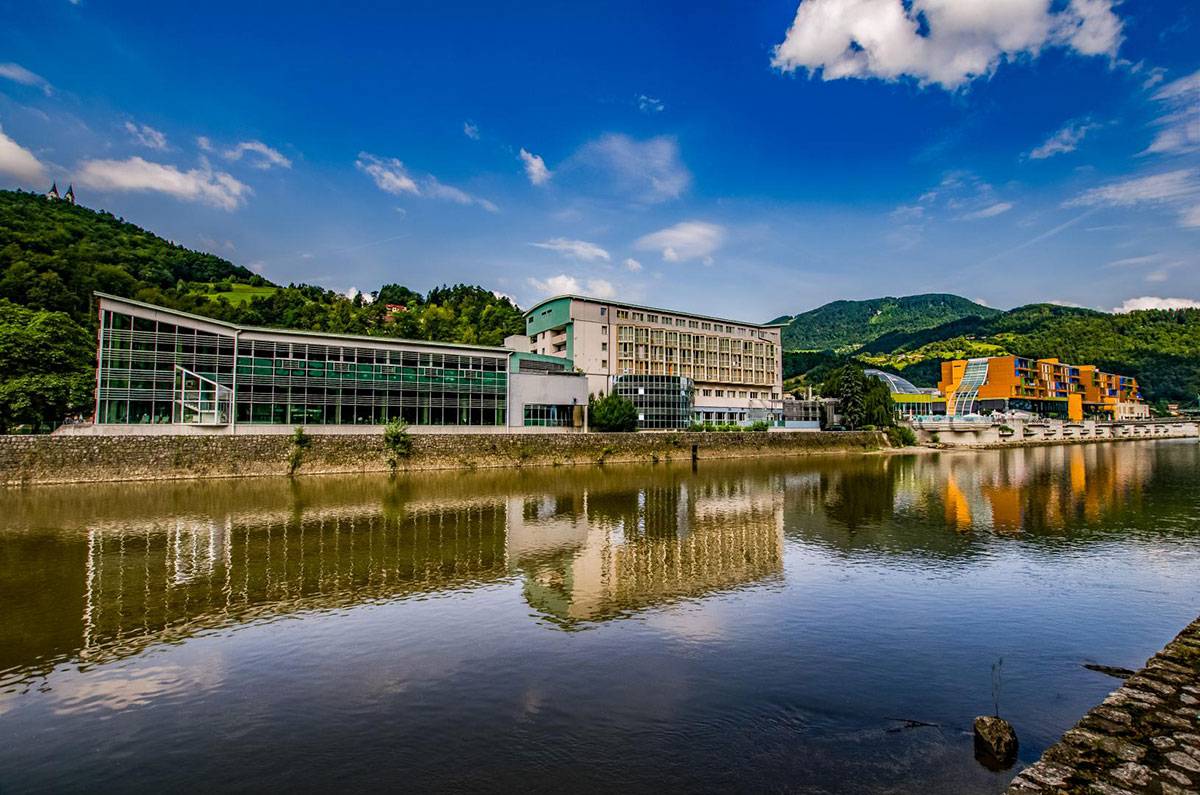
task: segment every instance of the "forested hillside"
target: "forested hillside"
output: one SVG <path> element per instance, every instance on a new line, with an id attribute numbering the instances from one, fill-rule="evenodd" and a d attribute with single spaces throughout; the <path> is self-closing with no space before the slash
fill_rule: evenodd
<path id="1" fill-rule="evenodd" d="M 857 301 L 843 300 L 835 301 L 801 314 L 781 317 L 771 322 L 788 324 L 782 331 L 783 347 L 794 350 L 828 350 L 848 352 L 889 333 L 915 331 L 933 328 L 964 318 L 985 318 L 997 315 L 998 311 L 957 296 L 948 294 L 925 294 L 897 298 L 891 297 Z"/>
<path id="2" fill-rule="evenodd" d="M 479 286 L 461 285 L 438 287 L 424 295 L 397 284 L 384 285 L 376 295 L 350 297 L 313 285 L 276 286 L 246 269 L 214 255 L 186 249 L 109 214 L 19 191 L 0 191 L 0 434 L 22 425 L 51 428 L 70 412 L 88 413 L 93 403 L 95 325 L 94 290 L 242 324 L 500 346 L 505 336 L 525 330 L 521 310 L 511 301 Z M 404 308 L 388 313 L 387 304 Z"/>

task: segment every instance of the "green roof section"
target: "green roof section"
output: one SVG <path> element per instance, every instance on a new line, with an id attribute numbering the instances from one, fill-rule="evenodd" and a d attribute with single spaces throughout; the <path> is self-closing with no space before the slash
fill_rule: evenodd
<path id="1" fill-rule="evenodd" d="M 636 304 L 613 300 L 602 299 L 576 294 L 564 294 L 544 299 L 525 312 L 527 319 L 546 305 L 555 302 L 575 300 L 635 310 L 685 316 L 710 321 L 759 328 L 779 328 L 787 326 L 787 323 L 760 323 L 700 314 L 679 309 L 670 309 Z M 558 323 L 544 328 L 552 328 L 562 324 Z"/>

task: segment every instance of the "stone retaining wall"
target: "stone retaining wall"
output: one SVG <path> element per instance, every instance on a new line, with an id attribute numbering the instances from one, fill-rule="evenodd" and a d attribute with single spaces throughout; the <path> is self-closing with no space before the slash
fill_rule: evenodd
<path id="1" fill-rule="evenodd" d="M 1083 718 L 1035 764 L 1018 774 L 1008 790 L 1009 795 L 1048 795 L 1052 793 L 1100 793 L 1104 795 L 1133 795 L 1139 793 L 1174 795 L 1200 792 L 1200 617 L 1126 682 Z"/>
<path id="2" fill-rule="evenodd" d="M 400 462 L 400 470 L 541 466 L 690 460 L 694 454 L 699 459 L 797 455 L 826 452 L 873 450 L 888 446 L 882 432 L 793 432 L 681 433 L 500 435 L 486 434 L 412 434 L 412 455 Z M 0 484 L 11 485 L 278 475 L 286 474 L 293 445 L 291 437 L 276 435 L 246 436 L 53 436 L 0 436 Z M 298 475 L 388 471 L 382 429 L 374 436 L 311 434 Z"/>

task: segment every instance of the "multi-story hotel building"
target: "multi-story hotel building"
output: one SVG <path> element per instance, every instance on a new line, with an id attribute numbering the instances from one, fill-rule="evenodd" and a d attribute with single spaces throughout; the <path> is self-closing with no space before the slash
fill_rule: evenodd
<path id="1" fill-rule="evenodd" d="M 1034 359 L 1011 356 L 944 361 L 939 389 L 946 396 L 948 414 L 959 415 L 997 411 L 1025 411 L 1041 416 L 1082 421 L 1084 417 L 1116 420 L 1149 417 L 1149 406 L 1143 401 L 1136 378 L 1103 372 L 1093 365 L 1071 365 L 1054 358 Z"/>
<path id="2" fill-rule="evenodd" d="M 559 356 L 572 360 L 577 371 L 587 375 L 589 391 L 595 395 L 612 391 L 628 395 L 639 409 L 639 427 L 681 427 L 692 421 L 745 425 L 756 421 L 779 422 L 782 414 L 782 360 L 780 326 L 746 322 L 574 295 L 565 295 L 544 300 L 526 312 L 526 338 L 510 337 L 505 344 L 537 354 Z"/>

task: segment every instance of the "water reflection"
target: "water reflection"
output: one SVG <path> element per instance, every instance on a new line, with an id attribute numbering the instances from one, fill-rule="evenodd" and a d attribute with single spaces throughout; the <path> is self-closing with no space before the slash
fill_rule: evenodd
<path id="1" fill-rule="evenodd" d="M 431 475 L 393 481 L 366 478 L 138 485 L 129 487 L 32 490 L 5 496 L 7 529 L 0 533 L 0 671 L 7 680 L 45 672 L 64 659 L 87 665 L 137 654 L 152 644 L 176 642 L 202 631 L 302 612 L 459 591 L 518 579 L 526 603 L 550 626 L 575 628 L 673 602 L 783 580 L 786 537 L 848 555 L 883 554 L 913 559 L 972 557 L 985 550 L 978 534 L 1021 535 L 1031 542 L 1084 530 L 1077 542 L 1094 538 L 1110 518 L 1124 530 L 1146 524 L 1142 509 L 1163 445 L 1128 443 L 960 454 L 809 459 L 782 463 L 740 462 L 706 465 L 697 472 L 673 467 Z M 1154 529 L 1171 530 L 1159 507 Z"/>

